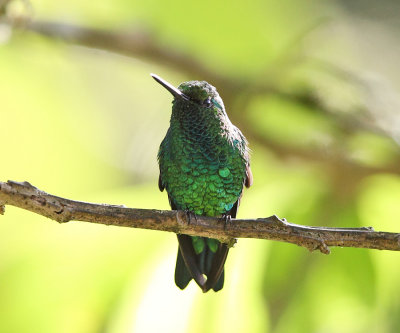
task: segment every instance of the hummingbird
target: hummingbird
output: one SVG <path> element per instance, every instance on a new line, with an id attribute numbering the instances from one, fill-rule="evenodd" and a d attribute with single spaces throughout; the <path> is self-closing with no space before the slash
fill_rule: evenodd
<path id="1" fill-rule="evenodd" d="M 155 74 L 150 75 L 173 95 L 170 126 L 159 148 L 158 159 L 160 173 L 158 183 L 160 191 L 166 190 L 171 210 L 185 210 L 189 214 L 224 218 L 228 221 L 236 216 L 244 187 L 251 187 L 253 180 L 250 164 L 250 154 L 247 140 L 238 128 L 232 124 L 225 110 L 224 104 L 215 87 L 204 81 L 190 81 L 181 83 L 178 89 Z M 175 271 L 175 284 L 183 290 L 193 278 L 203 292 L 222 290 L 224 283 L 224 266 L 229 249 L 228 245 L 210 238 L 177 234 L 179 245 Z"/>

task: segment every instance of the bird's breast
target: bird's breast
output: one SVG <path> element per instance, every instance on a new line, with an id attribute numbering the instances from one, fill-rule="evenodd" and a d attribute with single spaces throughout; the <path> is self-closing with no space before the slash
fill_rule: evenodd
<path id="1" fill-rule="evenodd" d="M 197 140 L 179 140 L 180 144 L 174 144 L 170 145 L 170 149 L 169 158 L 165 158 L 160 162 L 160 166 L 163 182 L 170 197 L 178 208 L 192 211 L 196 214 L 210 216 L 219 216 L 229 211 L 238 199 L 242 191 L 245 174 L 245 166 L 242 158 L 239 153 L 228 144 L 212 145 L 205 140 L 201 141 Z"/>

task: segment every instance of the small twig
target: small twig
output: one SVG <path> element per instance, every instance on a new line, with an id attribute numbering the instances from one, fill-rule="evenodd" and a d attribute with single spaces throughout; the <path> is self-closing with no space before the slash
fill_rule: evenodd
<path id="1" fill-rule="evenodd" d="M 398 251 L 400 250 L 400 233 L 376 232 L 371 227 L 365 228 L 340 228 L 312 227 L 293 224 L 274 216 L 256 219 L 232 219 L 232 223 L 226 226 L 225 219 L 200 216 L 194 221 L 189 221 L 186 211 L 168 211 L 148 209 L 136 209 L 113 205 L 88 203 L 66 199 L 49 194 L 38 189 L 27 182 L 9 181 L 5 183 L 0 181 L 0 213 L 4 213 L 4 205 L 12 205 L 39 214 L 59 222 L 67 222 L 72 220 L 135 228 L 149 229 L 215 238 L 228 243 L 233 238 L 253 238 L 266 239 L 292 243 L 306 248 L 311 251 L 317 250 L 329 255 L 329 246 L 364 248 Z"/>

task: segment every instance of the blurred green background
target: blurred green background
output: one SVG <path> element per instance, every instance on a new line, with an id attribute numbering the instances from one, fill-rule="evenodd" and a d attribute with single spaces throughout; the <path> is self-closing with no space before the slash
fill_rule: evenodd
<path id="1" fill-rule="evenodd" d="M 248 137 L 252 150 L 253 188 L 245 191 L 238 218 L 277 215 L 299 224 L 349 227 L 372 226 L 377 230 L 400 232 L 400 210 L 400 75 L 399 58 L 400 7 L 397 1 L 271 1 L 259 0 L 222 2 L 152 1 L 4 1 L 0 1 L 0 180 L 27 181 L 52 194 L 83 201 L 122 204 L 131 207 L 168 209 L 167 196 L 158 191 L 156 152 L 169 124 L 171 96 L 150 78 L 149 72 L 157 73 L 175 85 L 187 80 L 207 80 L 218 88 L 231 119 Z M 227 260 L 225 288 L 220 292 L 203 294 L 193 283 L 182 292 L 172 282 L 178 242 L 173 234 L 73 222 L 64 225 L 7 205 L 5 215 L 0 217 L 0 332 L 10 333 L 171 332 L 400 332 L 400 270 L 398 253 L 359 249 L 333 248 L 330 256 L 310 252 L 290 244 L 240 239 Z"/>

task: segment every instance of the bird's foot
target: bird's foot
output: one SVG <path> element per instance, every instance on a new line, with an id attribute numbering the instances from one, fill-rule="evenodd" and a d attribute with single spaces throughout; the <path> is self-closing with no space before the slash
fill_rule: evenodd
<path id="1" fill-rule="evenodd" d="M 187 217 L 188 225 L 190 225 L 193 218 L 197 224 L 197 218 L 196 214 L 192 211 L 188 210 L 185 210 L 186 215 Z"/>
<path id="2" fill-rule="evenodd" d="M 225 214 L 222 216 L 224 220 L 224 230 L 228 230 L 226 229 L 232 225 L 232 219 L 231 215 L 227 214 Z"/>

